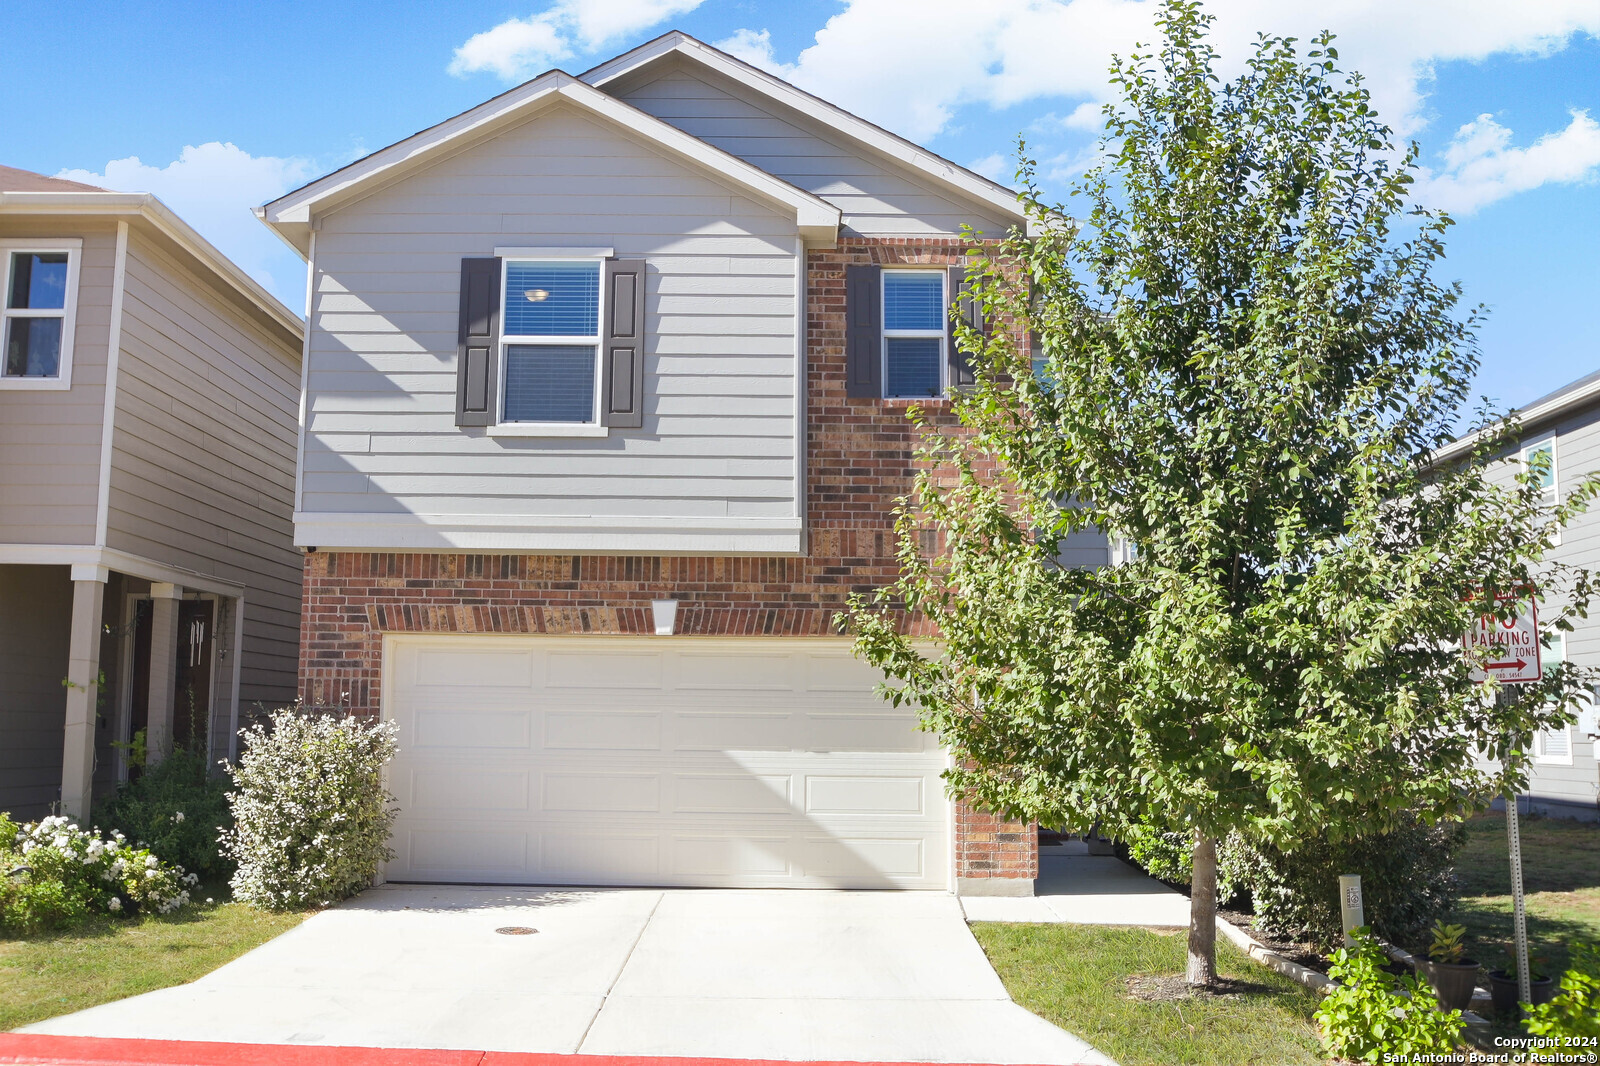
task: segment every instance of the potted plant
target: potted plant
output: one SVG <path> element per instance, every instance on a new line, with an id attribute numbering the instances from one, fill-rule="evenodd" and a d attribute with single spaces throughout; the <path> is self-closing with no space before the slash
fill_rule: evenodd
<path id="1" fill-rule="evenodd" d="M 1520 999 L 1519 978 L 1514 970 L 1495 969 L 1488 972 L 1494 1013 L 1505 1018 L 1514 1014 Z M 1535 956 L 1530 959 L 1530 985 L 1531 1005 L 1536 1006 L 1550 1002 L 1556 991 L 1553 977 L 1541 972 L 1541 965 L 1547 961 L 1544 956 Z"/>
<path id="2" fill-rule="evenodd" d="M 1436 921 L 1431 931 L 1433 937 L 1427 959 L 1420 962 L 1424 974 L 1437 993 L 1444 1010 L 1465 1010 L 1469 1006 L 1475 986 L 1479 965 L 1476 960 L 1465 957 L 1464 937 L 1465 927 L 1458 925 L 1447 925 Z"/>

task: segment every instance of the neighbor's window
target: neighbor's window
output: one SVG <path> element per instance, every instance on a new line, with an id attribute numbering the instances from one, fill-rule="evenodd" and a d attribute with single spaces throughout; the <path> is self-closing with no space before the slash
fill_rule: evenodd
<path id="1" fill-rule="evenodd" d="M 884 396 L 889 399 L 942 396 L 945 386 L 946 307 L 946 271 L 884 270 L 882 274 L 884 341 Z"/>
<path id="2" fill-rule="evenodd" d="M 601 266 L 600 260 L 505 260 L 502 353 L 502 423 L 597 424 L 597 383 L 599 366 Z"/>
<path id="3" fill-rule="evenodd" d="M 0 365 L 0 382 L 12 385 L 36 385 L 60 387 L 69 381 L 78 252 L 79 241 L 24 245 L 17 242 L 0 243 L 0 291 L 5 295 L 0 314 L 0 334 L 3 338 L 3 361 Z"/>
<path id="4" fill-rule="evenodd" d="M 1541 762 L 1571 765 L 1573 756 L 1571 730 L 1569 726 L 1541 728 L 1535 736 L 1534 754 L 1536 760 Z M 1566 634 L 1558 631 L 1546 633 L 1543 637 L 1544 646 L 1541 653 L 1543 671 L 1547 673 L 1558 667 L 1566 661 Z"/>
<path id="5" fill-rule="evenodd" d="M 1537 465 L 1541 468 L 1539 473 L 1540 483 L 1544 490 L 1546 503 L 1557 503 L 1557 474 L 1555 462 L 1555 439 L 1551 438 L 1525 448 L 1522 453 L 1524 465 L 1531 469 Z"/>

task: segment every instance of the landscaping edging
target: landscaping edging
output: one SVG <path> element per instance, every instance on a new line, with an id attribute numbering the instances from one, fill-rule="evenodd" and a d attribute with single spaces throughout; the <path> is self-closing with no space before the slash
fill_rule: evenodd
<path id="1" fill-rule="evenodd" d="M 1338 986 L 1332 979 L 1321 973 L 1274 952 L 1223 917 L 1217 916 L 1216 923 L 1218 930 L 1232 943 L 1251 958 L 1306 987 L 1325 995 Z"/>

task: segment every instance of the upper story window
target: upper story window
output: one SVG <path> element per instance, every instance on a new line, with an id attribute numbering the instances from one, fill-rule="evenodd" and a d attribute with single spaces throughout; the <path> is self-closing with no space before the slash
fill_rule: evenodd
<path id="1" fill-rule="evenodd" d="M 3 341 L 3 358 L 0 362 L 0 388 L 67 388 L 70 378 L 81 240 L 73 239 L 0 240 L 0 294 L 4 294 L 0 312 L 0 337 Z"/>
<path id="2" fill-rule="evenodd" d="M 1558 485 L 1556 459 L 1555 438 L 1551 437 L 1537 443 L 1529 445 L 1522 450 L 1522 459 L 1526 468 L 1539 467 L 1539 482 L 1544 491 L 1544 502 L 1551 504 L 1558 502 Z"/>
<path id="3" fill-rule="evenodd" d="M 504 267 L 501 422 L 578 426 L 599 424 L 598 395 L 601 307 L 601 262 L 597 260 L 505 260 Z"/>
<path id="4" fill-rule="evenodd" d="M 911 398 L 940 396 L 945 392 L 947 323 L 946 270 L 884 270 L 882 274 L 883 340 L 883 377 L 885 398 Z"/>

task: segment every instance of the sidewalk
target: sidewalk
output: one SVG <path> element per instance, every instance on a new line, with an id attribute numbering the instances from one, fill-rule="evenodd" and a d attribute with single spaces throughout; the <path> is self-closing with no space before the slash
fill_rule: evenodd
<path id="1" fill-rule="evenodd" d="M 1189 926 L 1190 899 L 1113 856 L 1089 856 L 1084 842 L 1075 840 L 1039 848 L 1040 872 L 1033 897 L 962 897 L 961 902 L 968 921 L 984 921 L 1141 926 Z"/>

